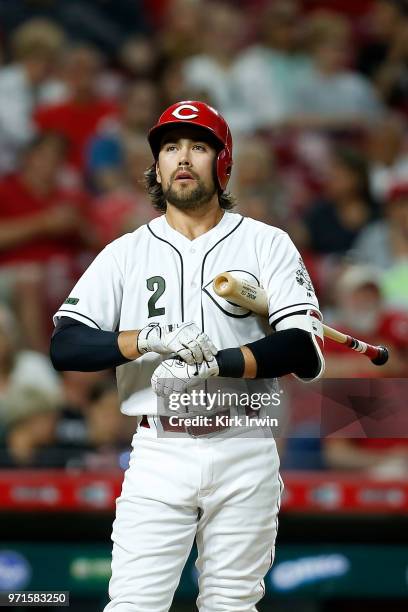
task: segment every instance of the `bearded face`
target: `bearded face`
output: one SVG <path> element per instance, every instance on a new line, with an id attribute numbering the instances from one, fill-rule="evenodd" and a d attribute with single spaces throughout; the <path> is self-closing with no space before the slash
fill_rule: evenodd
<path id="1" fill-rule="evenodd" d="M 163 191 L 166 201 L 170 204 L 181 210 L 191 210 L 199 208 L 211 201 L 211 200 L 217 192 L 213 179 L 209 185 L 196 174 L 189 170 L 184 173 L 190 173 L 193 178 L 177 178 L 177 173 L 175 173 L 167 189 Z"/>
<path id="2" fill-rule="evenodd" d="M 161 184 L 164 196 L 168 203 L 182 210 L 191 210 L 196 209 L 210 202 L 218 194 L 213 174 L 216 151 L 202 132 L 187 128 L 175 128 L 167 133 L 162 143 L 156 168 L 157 181 Z"/>

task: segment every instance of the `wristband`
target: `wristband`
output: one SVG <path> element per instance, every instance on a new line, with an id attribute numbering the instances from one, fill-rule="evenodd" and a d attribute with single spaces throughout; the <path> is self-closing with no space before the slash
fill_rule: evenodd
<path id="1" fill-rule="evenodd" d="M 240 348 L 231 348 L 218 351 L 216 358 L 218 364 L 220 377 L 238 378 L 242 378 L 245 368 L 245 361 L 244 356 Z"/>

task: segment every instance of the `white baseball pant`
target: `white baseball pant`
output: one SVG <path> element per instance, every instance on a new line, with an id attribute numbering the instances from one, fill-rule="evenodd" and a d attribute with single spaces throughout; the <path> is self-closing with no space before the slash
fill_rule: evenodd
<path id="1" fill-rule="evenodd" d="M 264 576 L 273 562 L 282 484 L 278 473 L 279 462 L 275 441 L 260 430 L 260 438 L 253 438 L 216 436 L 195 438 L 156 438 L 151 431 L 140 428 L 133 438 L 130 466 L 126 472 L 113 527 L 112 575 L 109 586 L 110 601 L 103 612 L 168 612 L 184 566 L 196 536 L 198 552 L 199 590 L 197 605 L 200 612 L 255 612 L 256 604 L 264 595 Z"/>

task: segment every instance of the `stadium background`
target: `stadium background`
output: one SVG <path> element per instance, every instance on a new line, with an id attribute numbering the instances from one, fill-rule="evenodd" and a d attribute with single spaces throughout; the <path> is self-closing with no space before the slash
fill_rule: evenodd
<path id="1" fill-rule="evenodd" d="M 119 414 L 113 372 L 55 374 L 47 357 L 52 315 L 83 270 L 106 243 L 148 221 L 154 214 L 143 189 L 143 171 L 152 162 L 145 135 L 163 107 L 180 99 L 204 99 L 219 109 L 230 123 L 234 135 L 235 159 L 231 189 L 238 199 L 237 211 L 286 229 L 300 249 L 317 290 L 326 322 L 374 343 L 383 343 L 391 348 L 391 359 L 383 369 L 333 343 L 326 342 L 327 378 L 383 379 L 386 386 L 398 378 L 403 398 L 408 367 L 408 3 L 403 0 L 245 0 L 211 2 L 204 0 L 0 0 L 0 520 L 0 590 L 70 590 L 72 610 L 102 610 L 110 571 L 110 529 L 123 471 L 127 463 L 134 420 Z M 318 438 L 319 423 L 308 417 L 294 421 L 292 434 L 279 441 L 286 491 L 281 513 L 277 556 L 260 610 L 311 612 L 353 610 L 406 610 L 408 599 L 408 432 L 400 430 L 400 438 Z M 194 610 L 194 569 L 190 558 L 172 612 Z"/>

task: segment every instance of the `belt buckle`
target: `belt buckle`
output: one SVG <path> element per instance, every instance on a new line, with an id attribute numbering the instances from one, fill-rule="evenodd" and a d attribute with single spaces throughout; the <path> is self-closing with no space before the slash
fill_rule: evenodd
<path id="1" fill-rule="evenodd" d="M 230 428 L 230 425 L 218 426 L 218 427 L 213 423 L 207 427 L 210 431 L 204 431 L 203 433 L 195 434 L 188 430 L 200 429 L 201 426 L 185 426 L 185 430 L 188 435 L 193 438 L 199 438 L 204 436 L 208 436 L 226 430 Z M 226 416 L 231 416 L 230 408 L 219 413 L 216 413 L 210 416 L 211 419 L 215 419 L 216 417 L 221 415 Z M 202 426 L 201 428 L 205 428 L 206 426 Z"/>
<path id="2" fill-rule="evenodd" d="M 194 430 L 198 426 L 187 426 L 180 422 L 176 425 L 170 425 L 169 421 L 169 417 L 165 416 L 159 416 L 159 420 L 165 433 L 185 433 L 193 438 L 197 438 L 201 436 L 206 434 L 200 434 L 196 435 L 188 430 Z"/>

